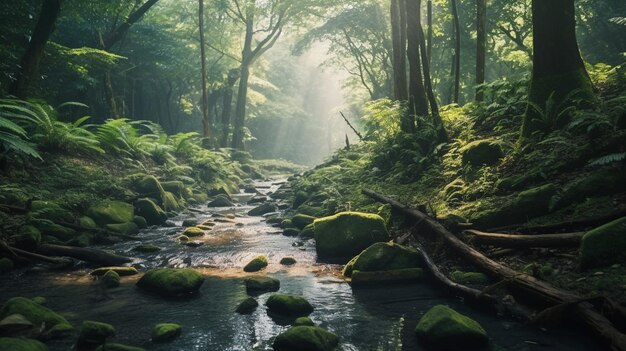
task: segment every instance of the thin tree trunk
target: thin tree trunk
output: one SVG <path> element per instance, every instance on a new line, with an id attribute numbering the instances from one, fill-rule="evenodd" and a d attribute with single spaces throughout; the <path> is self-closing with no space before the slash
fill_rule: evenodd
<path id="1" fill-rule="evenodd" d="M 203 136 L 206 140 L 210 138 L 209 108 L 208 106 L 207 83 L 206 60 L 205 46 L 204 35 L 204 0 L 199 0 L 199 8 L 198 12 L 199 20 L 200 49 L 201 53 L 201 75 L 202 97 L 201 107 L 202 111 L 203 119 Z"/>
<path id="2" fill-rule="evenodd" d="M 246 109 L 248 85 L 250 74 L 250 67 L 252 59 L 252 43 L 254 32 L 254 15 L 250 12 L 246 12 L 246 30 L 242 55 L 242 61 L 240 69 L 240 75 L 237 99 L 235 112 L 234 127 L 232 141 L 232 145 L 233 149 L 244 150 L 244 129 Z"/>
<path id="3" fill-rule="evenodd" d="M 220 147 L 224 148 L 228 147 L 228 140 L 230 128 L 231 114 L 232 109 L 233 91 L 234 85 L 239 78 L 239 70 L 231 70 L 229 73 L 228 80 L 223 92 L 222 111 L 221 121 L 222 129 L 220 143 Z"/>
<path id="4" fill-rule="evenodd" d="M 421 0 L 405 0 L 407 23 L 407 34 L 408 48 L 407 53 L 409 65 L 409 107 L 410 113 L 416 116 L 428 116 L 428 103 L 421 70 L 422 66 L 420 56 L 420 46 L 419 33 L 421 28 L 420 9 Z"/>
<path id="5" fill-rule="evenodd" d="M 485 82 L 486 49 L 486 6 L 487 8 L 486 0 L 476 0 L 477 6 L 477 43 L 476 66 L 476 85 L 479 86 Z M 477 87 L 475 94 L 475 101 L 483 101 L 484 98 L 483 89 Z"/>
<path id="6" fill-rule="evenodd" d="M 457 0 L 450 0 L 451 10 L 453 18 L 454 45 L 453 68 L 452 74 L 454 78 L 453 88 L 452 103 L 459 103 L 460 77 L 460 59 L 461 51 L 460 28 L 460 24 L 457 7 Z"/>
<path id="7" fill-rule="evenodd" d="M 406 69 L 406 22 L 406 17 L 403 4 L 404 0 L 391 0 L 390 13 L 391 18 L 392 40 L 392 45 L 393 53 L 392 58 L 394 89 L 394 99 L 403 102 L 408 101 L 408 87 Z M 414 122 L 410 113 L 403 113 L 401 123 L 401 130 L 408 133 L 413 130 Z"/>
<path id="8" fill-rule="evenodd" d="M 115 119 L 118 118 L 118 111 L 112 83 L 111 71 L 108 69 L 104 76 L 104 83 L 105 96 L 109 109 L 109 118 Z"/>
<path id="9" fill-rule="evenodd" d="M 432 61 L 432 57 L 433 35 L 433 25 L 432 21 L 433 13 L 432 4 L 432 0 L 427 0 L 427 27 L 428 25 L 427 34 L 428 38 L 427 39 L 427 52 L 428 64 L 431 65 Z"/>
<path id="10" fill-rule="evenodd" d="M 125 22 L 120 25 L 110 32 L 104 40 L 103 46 L 104 50 L 109 51 L 113 45 L 122 39 L 126 34 L 132 25 L 141 19 L 146 12 L 154 5 L 159 1 L 157 0 L 149 0 L 145 3 L 135 11 L 132 12 L 128 17 Z"/>
<path id="11" fill-rule="evenodd" d="M 28 89 L 35 80 L 37 71 L 47 42 L 54 29 L 55 23 L 59 15 L 61 6 L 61 0 L 44 0 L 41 9 L 38 20 L 31 37 L 29 44 L 20 61 L 20 69 L 17 75 L 17 79 L 10 85 L 9 92 L 10 94 L 22 99 L 28 97 Z"/>

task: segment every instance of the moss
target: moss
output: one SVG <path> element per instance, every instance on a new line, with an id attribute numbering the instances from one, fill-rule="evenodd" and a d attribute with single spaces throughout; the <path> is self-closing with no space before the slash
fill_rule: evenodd
<path id="1" fill-rule="evenodd" d="M 121 344 L 113 343 L 107 343 L 106 345 L 102 345 L 98 347 L 95 351 L 145 351 L 145 349 Z"/>
<path id="2" fill-rule="evenodd" d="M 76 235 L 76 231 L 72 229 L 62 226 L 53 222 L 49 220 L 37 219 L 33 219 L 29 221 L 29 224 L 35 227 L 40 231 L 42 235 L 46 235 L 51 236 L 63 241 L 71 240 Z"/>
<path id="3" fill-rule="evenodd" d="M 139 273 L 136 268 L 132 267 L 101 267 L 94 270 L 90 273 L 90 275 L 95 276 L 101 276 L 105 275 L 108 271 L 115 271 L 118 275 L 123 276 L 128 276 L 135 275 Z"/>
<path id="4" fill-rule="evenodd" d="M 279 263 L 282 265 L 293 265 L 297 263 L 297 261 L 292 257 L 283 257 L 280 261 Z"/>
<path id="5" fill-rule="evenodd" d="M 314 237 L 315 233 L 314 225 L 312 224 L 310 224 L 305 227 L 304 227 L 300 233 L 300 238 L 305 239 L 310 239 Z"/>
<path id="6" fill-rule="evenodd" d="M 294 321 L 293 325 L 296 326 L 315 326 L 315 323 L 308 317 L 299 317 Z"/>
<path id="7" fill-rule="evenodd" d="M 501 147 L 497 140 L 491 139 L 472 141 L 460 149 L 463 164 L 470 164 L 474 166 L 493 165 L 497 163 L 504 155 Z"/>
<path id="8" fill-rule="evenodd" d="M 108 224 L 106 225 L 106 229 L 111 231 L 114 232 L 126 235 L 133 235 L 139 233 L 139 229 L 137 225 L 133 222 L 132 221 L 130 222 L 122 223 Z"/>
<path id="9" fill-rule="evenodd" d="M 307 316 L 313 312 L 314 308 L 306 299 L 300 296 L 284 294 L 272 294 L 265 303 L 269 312 L 275 313 L 281 315 L 297 317 L 303 316 Z"/>
<path id="10" fill-rule="evenodd" d="M 249 277 L 245 279 L 245 284 L 247 292 L 257 292 L 278 291 L 280 288 L 280 281 L 276 279 L 265 276 L 252 276 L 254 277 Z"/>
<path id="11" fill-rule="evenodd" d="M 189 227 L 183 231 L 182 235 L 189 237 L 199 237 L 204 235 L 205 234 L 203 230 L 199 228 L 195 227 Z"/>
<path id="12" fill-rule="evenodd" d="M 183 182 L 179 181 L 168 181 L 166 182 L 161 182 L 161 185 L 165 191 L 169 191 L 170 192 L 181 198 L 184 198 L 189 197 L 189 193 L 186 187 Z"/>
<path id="13" fill-rule="evenodd" d="M 8 300 L 4 305 L 0 311 L 0 320 L 14 314 L 19 314 L 23 316 L 35 325 L 44 325 L 45 330 L 49 335 L 51 337 L 58 337 L 72 330 L 72 326 L 64 317 L 45 307 L 40 305 L 29 299 L 22 297 L 15 297 Z"/>
<path id="14" fill-rule="evenodd" d="M 148 227 L 148 223 L 146 219 L 142 216 L 135 215 L 133 218 L 133 222 L 137 225 L 139 229 L 143 229 Z"/>
<path id="15" fill-rule="evenodd" d="M 152 253 L 161 251 L 161 248 L 153 244 L 143 244 L 133 248 L 133 251 L 144 253 Z"/>
<path id="16" fill-rule="evenodd" d="M 164 190 L 161 184 L 156 177 L 150 175 L 142 174 L 136 174 L 129 177 L 131 181 L 133 189 L 142 194 L 155 195 L 161 196 Z"/>
<path id="17" fill-rule="evenodd" d="M 112 325 L 105 323 L 93 321 L 84 321 L 82 325 L 78 341 L 79 345 L 90 345 L 95 346 L 100 345 L 105 343 L 108 338 L 112 337 L 116 334 L 116 330 Z"/>
<path id="18" fill-rule="evenodd" d="M 71 246 L 82 247 L 86 247 L 92 244 L 95 238 L 93 234 L 89 233 L 81 233 L 68 242 L 67 244 Z"/>
<path id="19" fill-rule="evenodd" d="M 148 225 L 162 225 L 167 220 L 167 216 L 161 207 L 155 203 L 152 199 L 146 198 L 136 200 L 135 205 L 136 213 L 144 218 Z"/>
<path id="20" fill-rule="evenodd" d="M 257 308 L 259 304 L 258 303 L 254 298 L 250 297 L 249 297 L 243 301 L 237 306 L 236 311 L 237 313 L 242 314 L 249 314 L 253 312 Z"/>
<path id="21" fill-rule="evenodd" d="M 294 226 L 300 230 L 306 227 L 307 225 L 312 224 L 316 217 L 306 215 L 302 214 L 297 214 L 291 218 L 291 221 Z"/>
<path id="22" fill-rule="evenodd" d="M 266 256 L 257 256 L 244 266 L 243 270 L 246 272 L 255 272 L 260 270 L 264 268 L 268 265 L 268 261 Z"/>
<path id="23" fill-rule="evenodd" d="M 298 207 L 299 207 L 308 200 L 309 196 L 306 192 L 302 191 L 297 191 L 294 196 L 294 200 L 293 201 L 292 206 L 294 209 L 298 209 Z"/>
<path id="24" fill-rule="evenodd" d="M 192 294 L 198 291 L 204 281 L 203 275 L 192 269 L 157 268 L 149 271 L 136 283 L 138 287 L 149 292 L 153 292 L 163 296 L 180 296 Z"/>
<path id="25" fill-rule="evenodd" d="M 120 276 L 117 272 L 113 270 L 110 270 L 104 274 L 101 278 L 102 284 L 106 287 L 112 288 L 117 287 L 120 285 Z"/>
<path id="26" fill-rule="evenodd" d="M 109 200 L 105 200 L 91 207 L 87 211 L 87 215 L 93 219 L 96 223 L 100 225 L 124 223 L 132 222 L 134 214 L 134 210 L 132 205 L 124 202 Z"/>
<path id="27" fill-rule="evenodd" d="M 212 227 L 207 225 L 199 224 L 201 225 L 196 225 L 196 228 L 200 229 L 204 231 L 207 231 L 212 230 Z"/>
<path id="28" fill-rule="evenodd" d="M 416 268 L 420 267 L 421 259 L 419 253 L 414 249 L 390 242 L 382 242 L 373 244 L 358 255 L 355 260 L 351 261 L 354 270 L 358 270 L 364 272 L 379 271 L 383 271 L 408 268 Z M 344 269 L 348 274 L 350 269 Z"/>
<path id="29" fill-rule="evenodd" d="M 36 200 L 31 202 L 31 212 L 30 214 L 33 218 L 46 219 L 57 222 L 61 221 L 64 222 L 70 223 L 74 221 L 74 217 L 73 214 L 56 203 L 51 201 L 44 201 Z"/>
<path id="30" fill-rule="evenodd" d="M 8 273 L 9 272 L 14 268 L 14 264 L 13 261 L 7 258 L 0 258 L 0 274 Z"/>
<path id="31" fill-rule="evenodd" d="M 152 341 L 157 342 L 169 342 L 177 338 L 181 335 L 182 331 L 182 327 L 178 324 L 172 323 L 161 323 L 156 325 L 153 329 L 152 336 Z"/>
<path id="32" fill-rule="evenodd" d="M 569 204 L 581 202 L 590 197 L 599 197 L 605 195 L 626 191 L 626 171 L 617 169 L 609 169 L 590 174 L 585 176 L 574 181 L 566 186 L 558 204 L 563 207 Z"/>
<path id="33" fill-rule="evenodd" d="M 165 191 L 163 194 L 163 200 L 162 202 L 163 208 L 166 212 L 175 211 L 179 211 L 183 208 L 182 207 L 175 195 L 171 192 Z"/>
<path id="34" fill-rule="evenodd" d="M 13 351 L 47 351 L 48 349 L 46 345 L 37 340 L 25 338 L 0 337 L 0 350 Z"/>
<path id="35" fill-rule="evenodd" d="M 81 216 L 78 221 L 79 221 L 79 225 L 83 228 L 88 229 L 96 229 L 97 227 L 97 225 L 94 220 L 90 217 L 86 216 Z"/>
<path id="36" fill-rule="evenodd" d="M 626 263 L 626 217 L 623 217 L 587 232 L 583 237 L 581 245 L 580 258 L 580 263 L 583 268 L 601 267 L 616 263 Z"/>
<path id="37" fill-rule="evenodd" d="M 311 351 L 331 351 L 335 349 L 339 343 L 339 339 L 336 335 L 316 326 L 294 326 L 276 337 L 273 343 L 273 349 L 276 351 L 290 351 L 294 350 Z"/>
<path id="38" fill-rule="evenodd" d="M 177 237 L 177 240 L 181 242 L 182 243 L 189 242 L 190 238 L 186 235 L 181 235 Z"/>
<path id="39" fill-rule="evenodd" d="M 387 283 L 408 283 L 422 280 L 424 277 L 423 269 L 419 268 L 402 268 L 404 269 L 399 269 L 375 271 L 365 271 L 353 270 L 351 282 L 353 286 Z"/>
<path id="40" fill-rule="evenodd" d="M 286 229 L 289 228 L 294 228 L 294 226 L 291 219 L 285 219 L 280 222 L 281 229 L 282 228 Z"/>
<path id="41" fill-rule="evenodd" d="M 302 205 L 298 207 L 297 212 L 298 214 L 302 214 L 311 216 L 316 217 L 322 217 L 326 214 L 326 210 L 318 206 L 317 206 Z"/>
<path id="42" fill-rule="evenodd" d="M 31 225 L 25 225 L 20 227 L 18 231 L 18 235 L 13 238 L 14 246 L 21 249 L 29 251 L 33 251 L 38 247 L 41 242 L 41 232 L 35 227 Z"/>
<path id="43" fill-rule="evenodd" d="M 461 284 L 472 284 L 485 285 L 489 282 L 488 278 L 484 273 L 476 272 L 469 272 L 455 271 L 450 274 L 450 278 L 455 282 Z"/>
<path id="44" fill-rule="evenodd" d="M 447 306 L 441 305 L 437 305 L 432 308 L 422 316 L 416 327 L 416 333 L 420 341 L 435 347 L 450 349 L 466 349 L 484 346 L 489 342 L 485 331 L 479 323 L 455 311 Z"/>
<path id="45" fill-rule="evenodd" d="M 319 257 L 324 258 L 340 258 L 351 257 L 359 253 L 375 242 L 387 242 L 390 238 L 382 217 L 375 214 L 352 212 L 342 212 L 333 216 L 316 219 L 314 225 L 316 245 L 316 249 Z"/>

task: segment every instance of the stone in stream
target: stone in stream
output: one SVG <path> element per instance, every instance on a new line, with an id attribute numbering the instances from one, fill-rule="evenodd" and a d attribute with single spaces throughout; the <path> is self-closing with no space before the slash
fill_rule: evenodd
<path id="1" fill-rule="evenodd" d="M 257 301 L 253 298 L 252 297 L 248 297 L 248 298 L 240 303 L 236 309 L 236 312 L 240 314 L 249 314 L 253 312 L 258 306 L 259 305 Z"/>
<path id="2" fill-rule="evenodd" d="M 207 204 L 207 207 L 231 207 L 235 206 L 233 202 L 225 195 L 218 195 L 218 196 Z"/>
<path id="3" fill-rule="evenodd" d="M 293 326 L 315 326 L 315 323 L 308 317 L 299 317 L 294 321 Z"/>
<path id="4" fill-rule="evenodd" d="M 297 263 L 297 261 L 292 257 L 283 257 L 280 261 L 279 263 L 282 265 L 293 265 Z"/>
<path id="5" fill-rule="evenodd" d="M 399 269 L 414 268 L 419 268 L 421 265 L 421 257 L 415 249 L 394 243 L 388 242 L 380 242 L 373 244 L 359 254 L 346 264 L 342 272 L 344 276 L 350 277 L 353 270 L 358 270 L 362 272 L 383 271 L 387 271 Z"/>
<path id="6" fill-rule="evenodd" d="M 268 200 L 267 196 L 255 196 L 246 202 L 249 204 L 253 204 L 262 203 L 268 201 Z"/>
<path id="7" fill-rule="evenodd" d="M 261 206 L 256 207 L 246 213 L 250 216 L 262 216 L 267 213 L 276 212 L 277 209 L 275 204 L 268 202 L 265 203 L 260 205 Z"/>
<path id="8" fill-rule="evenodd" d="M 21 297 L 15 297 L 10 299 L 5 303 L 0 311 L 0 320 L 15 314 L 19 314 L 23 316 L 29 321 L 35 325 L 39 326 L 44 325 L 44 330 L 50 338 L 57 338 L 65 335 L 73 330 L 72 326 L 65 318 L 51 310 L 27 298 Z"/>
<path id="9" fill-rule="evenodd" d="M 112 288 L 119 287 L 120 283 L 120 275 L 116 272 L 113 270 L 109 270 L 108 272 L 103 275 L 101 279 L 100 279 L 103 285 L 108 288 Z"/>
<path id="10" fill-rule="evenodd" d="M 97 204 L 90 207 L 87 211 L 87 215 L 100 225 L 125 223 L 132 222 L 134 215 L 134 209 L 132 205 L 124 202 L 109 200 L 104 200 Z"/>
<path id="11" fill-rule="evenodd" d="M 160 225 L 164 224 L 167 220 L 167 216 L 163 209 L 158 205 L 150 198 L 143 198 L 136 201 L 134 205 L 137 215 L 142 216 L 146 221 L 148 225 Z"/>
<path id="12" fill-rule="evenodd" d="M 180 235 L 180 236 L 176 238 L 182 243 L 184 243 L 189 242 L 190 238 L 188 236 L 184 235 Z"/>
<path id="13" fill-rule="evenodd" d="M 94 348 L 105 343 L 108 338 L 113 337 L 116 333 L 116 329 L 112 325 L 105 323 L 93 321 L 84 321 L 82 325 L 79 337 L 77 343 L 77 348 L 80 350 L 89 350 Z"/>
<path id="14" fill-rule="evenodd" d="M 199 237 L 204 235 L 205 234 L 203 230 L 199 228 L 195 227 L 189 227 L 182 232 L 182 235 L 186 235 L 188 237 Z"/>
<path id="15" fill-rule="evenodd" d="M 296 228 L 287 228 L 285 229 L 284 229 L 282 234 L 285 236 L 291 237 L 295 237 L 299 235 L 301 231 Z"/>
<path id="16" fill-rule="evenodd" d="M 265 303 L 268 308 L 268 312 L 285 316 L 298 317 L 307 316 L 313 312 L 314 308 L 306 299 L 300 296 L 284 294 L 272 294 Z"/>
<path id="17" fill-rule="evenodd" d="M 0 337 L 0 350 L 13 351 L 47 351 L 48 349 L 46 345 L 37 340 L 25 338 L 4 337 Z"/>
<path id="18" fill-rule="evenodd" d="M 113 232 L 126 235 L 133 235 L 139 233 L 139 228 L 134 222 L 130 221 L 131 222 L 121 223 L 106 224 L 106 229 L 112 232 Z"/>
<path id="19" fill-rule="evenodd" d="M 130 346 L 122 344 L 112 343 L 107 343 L 106 345 L 102 345 L 98 347 L 95 351 L 145 351 L 145 349 L 143 348 Z"/>
<path id="20" fill-rule="evenodd" d="M 397 269 L 385 271 L 370 271 L 372 272 L 354 270 L 352 274 L 351 284 L 354 287 L 369 285 L 379 285 L 393 283 L 408 283 L 423 280 L 424 276 L 423 268 L 405 268 L 403 269 Z"/>
<path id="21" fill-rule="evenodd" d="M 109 271 L 113 271 L 117 273 L 118 275 L 123 276 L 128 276 L 135 275 L 139 273 L 136 268 L 132 267 L 101 267 L 94 270 L 90 273 L 90 275 L 95 276 L 102 276 L 108 272 Z"/>
<path id="22" fill-rule="evenodd" d="M 385 226 L 384 220 L 379 215 L 366 213 L 352 212 L 343 212 L 332 216 L 316 219 L 314 225 L 316 248 L 319 258 L 341 258 L 352 257 L 376 242 L 386 242 L 390 240 L 389 234 Z"/>
<path id="23" fill-rule="evenodd" d="M 201 225 L 196 225 L 196 227 L 202 230 L 207 231 L 212 230 L 212 226 L 205 225 L 203 224 L 199 224 Z"/>
<path id="24" fill-rule="evenodd" d="M 182 226 L 186 227 L 190 227 L 194 226 L 198 224 L 198 219 L 194 218 L 188 218 L 184 220 L 183 219 Z"/>
<path id="25" fill-rule="evenodd" d="M 621 218 L 596 228 L 586 233 L 583 237 L 581 245 L 580 258 L 580 263 L 583 268 L 591 268 L 607 266 L 618 263 L 626 263 L 626 217 Z"/>
<path id="26" fill-rule="evenodd" d="M 335 350 L 339 343 L 339 338 L 334 334 L 316 326 L 295 326 L 290 328 L 286 331 L 278 335 L 275 339 L 272 346 L 275 351 L 292 351 L 296 350 L 317 351 L 330 351 Z"/>
<path id="27" fill-rule="evenodd" d="M 243 270 L 246 272 L 256 272 L 264 268 L 268 265 L 268 261 L 266 256 L 261 255 L 256 257 L 249 262 L 249 263 L 244 266 Z"/>
<path id="28" fill-rule="evenodd" d="M 3 318 L 0 322 L 0 335 L 11 335 L 15 336 L 19 335 L 23 335 L 26 333 L 30 333 L 34 327 L 33 323 L 28 320 L 23 316 L 19 314 L 14 314 Z"/>
<path id="29" fill-rule="evenodd" d="M 215 223 L 211 220 L 207 220 L 205 221 L 201 224 L 201 225 L 209 227 L 212 227 L 216 225 L 216 223 Z"/>
<path id="30" fill-rule="evenodd" d="M 165 227 L 177 227 L 176 223 L 174 221 L 170 220 L 166 220 L 164 224 Z"/>
<path id="31" fill-rule="evenodd" d="M 192 269 L 160 268 L 149 270 L 137 283 L 138 287 L 148 292 L 152 292 L 163 296 L 172 297 L 191 295 L 197 292 L 200 288 L 204 281 L 204 277 L 198 272 Z"/>
<path id="32" fill-rule="evenodd" d="M 144 217 L 136 215 L 133 218 L 133 222 L 141 229 L 147 228 L 148 226 L 147 220 Z"/>
<path id="33" fill-rule="evenodd" d="M 249 277 L 245 279 L 245 283 L 247 292 L 251 293 L 268 292 L 278 291 L 280 288 L 280 281 L 276 279 L 270 277 L 264 276 L 252 276 L 254 277 Z"/>
<path id="34" fill-rule="evenodd" d="M 152 253 L 161 251 L 161 248 L 153 244 L 142 244 L 133 248 L 132 250 L 137 252 L 146 253 Z"/>
<path id="35" fill-rule="evenodd" d="M 188 241 L 184 243 L 185 246 L 195 248 L 205 245 L 205 243 L 200 241 Z"/>
<path id="36" fill-rule="evenodd" d="M 182 328 L 179 324 L 171 323 L 161 323 L 156 325 L 153 329 L 152 336 L 152 342 L 168 342 L 172 341 L 180 336 L 182 332 Z"/>
<path id="37" fill-rule="evenodd" d="M 485 331 L 479 323 L 466 316 L 459 313 L 447 306 L 443 305 L 436 305 L 424 314 L 417 324 L 415 331 L 419 340 L 425 344 L 436 348 L 453 349 L 470 349 L 488 345 L 488 338 Z"/>
<path id="38" fill-rule="evenodd" d="M 291 221 L 293 225 L 297 228 L 301 230 L 307 226 L 308 225 L 312 224 L 316 218 L 316 217 L 306 215 L 302 214 L 297 214 L 291 218 Z"/>
<path id="39" fill-rule="evenodd" d="M 300 238 L 305 239 L 310 239 L 314 238 L 315 231 L 314 229 L 314 225 L 312 224 L 310 224 L 305 227 L 302 230 L 299 235 Z"/>

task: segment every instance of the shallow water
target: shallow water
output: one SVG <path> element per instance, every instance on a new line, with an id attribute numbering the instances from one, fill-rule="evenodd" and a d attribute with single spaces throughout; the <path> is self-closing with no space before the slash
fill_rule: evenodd
<path id="1" fill-rule="evenodd" d="M 257 296 L 260 306 L 251 315 L 239 315 L 233 311 L 247 296 L 242 279 L 249 275 L 240 269 L 252 258 L 261 254 L 268 256 L 269 264 L 264 273 L 281 281 L 280 293 L 304 295 L 315 308 L 311 318 L 320 326 L 341 336 L 341 350 L 420 350 L 413 333 L 416 322 L 423 313 L 436 304 L 447 304 L 481 323 L 492 339 L 495 348 L 507 350 L 596 350 L 603 349 L 577 330 L 568 329 L 544 331 L 512 320 L 478 312 L 426 284 L 376 287 L 354 290 L 335 275 L 340 266 L 317 263 L 313 241 L 301 243 L 296 239 L 282 236 L 278 230 L 265 224 L 261 217 L 249 217 L 244 215 L 252 206 L 240 206 L 230 209 L 220 209 L 219 213 L 235 215 L 234 223 L 219 223 L 200 240 L 206 244 L 195 249 L 177 244 L 176 238 L 183 227 L 146 229 L 140 234 L 141 242 L 159 245 L 164 250 L 150 254 L 138 254 L 132 250 L 140 241 L 120 243 L 106 248 L 120 254 L 136 257 L 134 265 L 143 268 L 159 266 L 193 267 L 202 271 L 207 277 L 198 295 L 190 299 L 171 301 L 139 291 L 134 285 L 138 277 L 123 277 L 120 288 L 104 290 L 88 275 L 90 268 L 81 265 L 69 272 L 50 272 L 46 270 L 31 269 L 0 278 L 0 301 L 14 296 L 47 297 L 47 306 L 63 314 L 77 327 L 84 320 L 95 320 L 114 324 L 118 333 L 113 341 L 143 347 L 149 350 L 269 350 L 274 337 L 289 327 L 289 321 L 272 319 L 266 312 L 264 304 L 270 293 Z M 152 326 L 164 322 L 180 323 L 183 327 L 183 336 L 169 344 L 155 344 L 150 341 Z M 201 222 L 212 217 L 215 209 L 198 208 L 201 212 L 190 212 L 173 219 L 179 226 L 184 219 L 196 216 Z M 72 338 L 48 343 L 51 351 L 72 349 Z M 298 262 L 294 267 L 279 266 L 279 259 L 292 255 Z M 275 191 L 276 185 L 266 188 L 272 183 L 260 183 L 261 191 Z"/>

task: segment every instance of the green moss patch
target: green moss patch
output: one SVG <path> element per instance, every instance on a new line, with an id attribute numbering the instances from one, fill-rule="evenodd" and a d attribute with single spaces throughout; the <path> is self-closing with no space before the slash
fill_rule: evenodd
<path id="1" fill-rule="evenodd" d="M 439 348 L 450 349 L 467 349 L 485 346 L 488 342 L 487 334 L 480 324 L 470 318 L 459 313 L 447 306 L 443 305 L 437 305 L 424 314 L 418 323 L 415 330 L 419 340 L 426 344 Z"/>
<path id="2" fill-rule="evenodd" d="M 169 297 L 186 296 L 197 292 L 205 280 L 202 275 L 196 271 L 192 269 L 157 268 L 149 271 L 136 283 L 138 287 L 146 291 L 155 293 L 164 296 Z"/>

